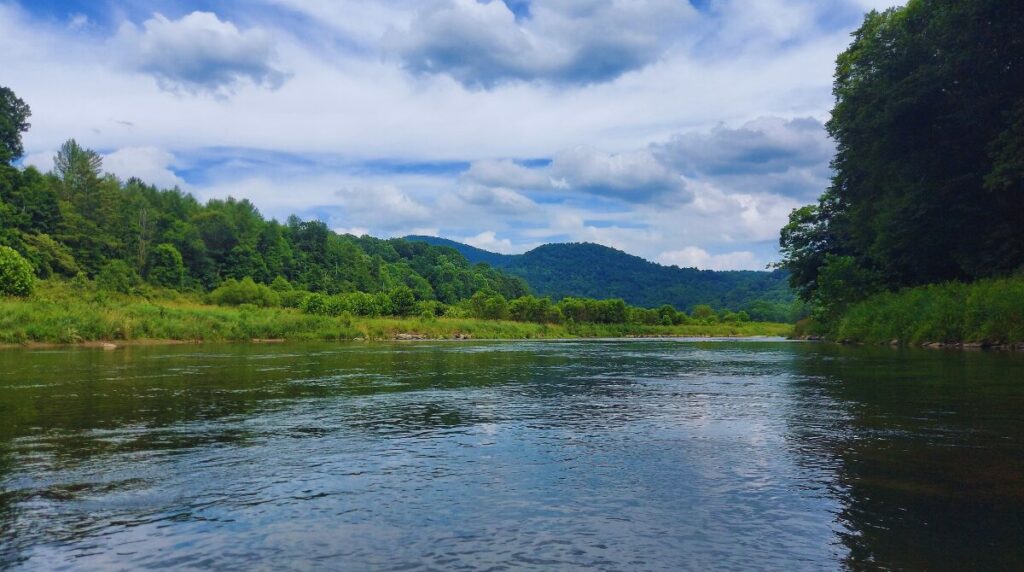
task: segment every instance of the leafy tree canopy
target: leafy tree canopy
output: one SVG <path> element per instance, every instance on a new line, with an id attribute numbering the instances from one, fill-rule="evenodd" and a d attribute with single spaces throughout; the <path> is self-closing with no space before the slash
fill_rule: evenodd
<path id="1" fill-rule="evenodd" d="M 827 129 L 837 143 L 832 184 L 816 205 L 795 210 L 779 238 L 784 257 L 782 264 L 802 299 L 816 301 L 829 315 L 881 288 L 891 290 L 931 283 L 1008 275 L 1024 265 L 1024 33 L 1024 3 L 1001 0 L 910 0 L 906 6 L 868 14 L 849 47 L 837 60 L 834 88 L 835 103 Z"/>
<path id="2" fill-rule="evenodd" d="M 30 107 L 9 88 L 0 86 L 0 163 L 8 164 L 22 156 L 24 152 L 21 138 L 21 134 L 27 131 L 30 126 L 28 119 L 31 115 Z"/>

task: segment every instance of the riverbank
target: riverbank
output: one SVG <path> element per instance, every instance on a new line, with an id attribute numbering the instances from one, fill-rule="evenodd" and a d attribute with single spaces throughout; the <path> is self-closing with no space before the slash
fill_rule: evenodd
<path id="1" fill-rule="evenodd" d="M 788 336 L 792 329 L 791 325 L 759 322 L 666 325 L 620 324 L 550 324 L 469 318 L 324 316 L 308 314 L 292 308 L 227 307 L 207 305 L 187 296 L 171 294 L 146 299 L 119 295 L 75 297 L 52 292 L 26 299 L 12 298 L 0 299 L 0 345 L 29 346 L 41 344 L 134 344 L 201 342 L 222 342 L 271 343 L 287 341 L 303 341 L 459 339 L 542 339 L 571 338 Z"/>
<path id="2" fill-rule="evenodd" d="M 1024 349 L 1024 278 L 985 279 L 971 283 L 949 282 L 877 294 L 850 306 L 834 324 L 800 323 L 795 328 L 796 336 L 817 335 L 842 343 L 883 344 L 941 349 Z"/>

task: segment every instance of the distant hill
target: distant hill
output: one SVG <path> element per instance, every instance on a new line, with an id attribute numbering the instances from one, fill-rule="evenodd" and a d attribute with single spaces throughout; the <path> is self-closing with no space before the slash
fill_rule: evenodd
<path id="1" fill-rule="evenodd" d="M 516 257 L 516 255 L 508 255 L 492 252 L 474 247 L 470 245 L 439 237 L 418 235 L 405 236 L 405 240 L 423 242 L 435 246 L 441 246 L 453 248 L 458 251 L 473 264 L 483 262 L 495 267 L 500 268 L 509 264 L 510 260 Z"/>
<path id="2" fill-rule="evenodd" d="M 652 307 L 667 303 L 686 311 L 699 304 L 708 304 L 716 308 L 753 311 L 764 315 L 772 305 L 774 312 L 786 312 L 794 298 L 784 271 L 716 271 L 660 265 L 613 248 L 591 243 L 565 243 L 544 245 L 520 255 L 507 255 L 495 253 L 443 238 L 407 235 L 406 240 L 419 241 L 455 248 L 473 263 L 483 262 L 525 279 L 535 293 L 557 299 L 569 296 L 580 296 L 598 298 L 621 298 L 631 304 Z"/>

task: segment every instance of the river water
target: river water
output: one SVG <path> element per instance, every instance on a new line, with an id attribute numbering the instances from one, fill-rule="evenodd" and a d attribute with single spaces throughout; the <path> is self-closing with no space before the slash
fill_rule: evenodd
<path id="1" fill-rule="evenodd" d="M 138 347 L 109 352 L 81 349 L 0 351 L 0 569 L 451 570 L 1024 569 L 1024 355 L 842 347 L 775 340 L 751 341 L 622 341 Z"/>

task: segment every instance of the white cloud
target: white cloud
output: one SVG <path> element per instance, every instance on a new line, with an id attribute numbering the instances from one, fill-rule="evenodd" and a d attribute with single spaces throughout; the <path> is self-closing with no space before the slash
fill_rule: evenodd
<path id="1" fill-rule="evenodd" d="M 35 16 L 34 4 L 0 2 L 0 49 L 5 55 L 4 82 L 33 107 L 32 128 L 25 136 L 26 162 L 48 169 L 54 150 L 69 137 L 111 156 L 129 148 L 173 150 L 174 158 L 134 156 L 136 174 L 149 159 L 149 177 L 167 182 L 184 172 L 199 198 L 232 195 L 251 199 L 268 216 L 320 217 L 334 227 L 385 235 L 430 229 L 458 239 L 490 232 L 516 250 L 548 240 L 590 240 L 652 258 L 689 244 L 710 253 L 751 252 L 757 269 L 776 256 L 777 233 L 791 207 L 811 200 L 828 182 L 829 143 L 819 127 L 832 103 L 830 87 L 836 54 L 845 49 L 870 0 L 766 0 L 756 6 L 737 0 L 710 0 L 696 13 L 684 1 L 662 0 L 681 12 L 665 12 L 659 2 L 603 0 L 532 2 L 516 16 L 497 0 L 486 5 L 454 0 L 263 0 L 255 3 L 207 2 L 211 14 L 144 18 L 117 31 L 124 13 L 101 3 L 90 9 L 86 27 L 69 31 L 69 21 Z M 497 15 L 493 27 L 457 28 L 448 39 L 469 38 L 431 71 L 417 68 L 446 39 L 417 17 L 433 10 L 455 10 L 451 26 Z M 232 97 L 180 97 L 184 93 L 213 93 Z M 497 47 L 486 53 L 467 52 L 466 47 Z"/>
<path id="2" fill-rule="evenodd" d="M 51 171 L 53 169 L 54 163 L 55 150 L 47 150 L 28 154 L 22 157 L 21 161 L 24 166 L 31 166 L 35 167 L 40 171 L 44 173 Z"/>
<path id="3" fill-rule="evenodd" d="M 348 234 L 359 237 L 372 234 L 369 228 L 357 226 L 352 227 L 343 227 L 333 228 L 334 232 L 341 234 Z"/>
<path id="4" fill-rule="evenodd" d="M 69 17 L 67 25 L 68 29 L 73 30 L 79 30 L 85 28 L 90 25 L 89 19 L 86 15 L 79 13 L 75 13 Z"/>
<path id="5" fill-rule="evenodd" d="M 629 2 L 562 0 L 529 4 L 529 17 L 518 18 L 503 1 L 479 2 L 475 0 L 447 0 L 428 3 L 408 28 L 393 30 L 388 36 L 389 45 L 409 71 L 425 74 L 445 74 L 470 87 L 490 87 L 513 80 L 539 81 L 561 84 L 587 84 L 612 80 L 627 72 L 640 69 L 655 61 L 684 35 L 684 26 L 696 20 L 696 12 L 688 3 L 675 0 L 636 0 Z"/>
<path id="6" fill-rule="evenodd" d="M 662 195 L 670 195 L 676 202 L 687 202 L 691 197 L 682 178 L 661 163 L 648 148 L 620 153 L 607 153 L 585 146 L 578 146 L 557 153 L 549 165 L 531 168 L 509 161 L 484 160 L 473 163 L 463 176 L 475 183 L 501 188 L 513 188 L 525 191 L 556 191 L 598 195 L 636 202 L 646 201 Z"/>
<path id="7" fill-rule="evenodd" d="M 687 202 L 690 196 L 681 177 L 659 162 L 648 149 L 615 154 L 603 153 L 589 147 L 579 146 L 556 155 L 550 168 L 553 179 L 569 189 L 591 194 L 612 196 L 632 201 L 650 200 L 658 195 L 669 194 L 677 201 Z"/>
<path id="8" fill-rule="evenodd" d="M 509 239 L 499 239 L 494 231 L 484 231 L 476 235 L 464 238 L 462 242 L 481 249 L 493 252 L 508 254 L 515 252 L 512 244 Z"/>
<path id="9" fill-rule="evenodd" d="M 357 187 L 349 187 L 338 190 L 335 195 L 350 217 L 354 221 L 375 223 L 378 228 L 392 228 L 428 221 L 432 215 L 430 209 L 393 185 L 383 184 Z"/>
<path id="10" fill-rule="evenodd" d="M 507 187 L 521 189 L 544 189 L 552 186 L 551 178 L 539 170 L 526 167 L 509 160 L 500 160 L 486 159 L 472 163 L 468 171 L 464 172 L 464 177 L 480 184 L 497 187 Z"/>
<path id="11" fill-rule="evenodd" d="M 107 154 L 103 155 L 103 167 L 106 172 L 114 174 L 123 180 L 134 177 L 160 188 L 187 187 L 185 181 L 179 177 L 172 168 L 175 162 L 174 155 L 167 151 L 153 147 L 126 147 Z"/>
<path id="12" fill-rule="evenodd" d="M 490 188 L 477 185 L 470 185 L 462 188 L 456 193 L 459 198 L 466 203 L 487 209 L 493 213 L 500 213 L 510 215 L 520 215 L 530 213 L 536 210 L 538 206 L 535 202 L 520 193 L 501 187 Z"/>
<path id="13" fill-rule="evenodd" d="M 259 86 L 275 89 L 282 85 L 288 75 L 274 66 L 275 50 L 273 42 L 269 35 L 259 29 L 239 30 L 231 21 L 221 21 L 215 13 L 195 11 L 177 20 L 172 20 L 158 13 L 144 22 L 141 30 L 129 21 L 121 25 L 112 46 L 131 70 L 154 77 L 163 90 L 226 95 L 235 91 L 239 85 L 247 81 Z"/>
<path id="14" fill-rule="evenodd" d="M 711 254 L 699 247 L 691 246 L 682 249 L 663 252 L 657 257 L 657 261 L 667 265 L 674 265 L 682 268 L 689 267 L 713 270 L 737 270 L 754 268 L 757 264 L 756 256 L 750 251 L 739 251 L 720 254 Z"/>

